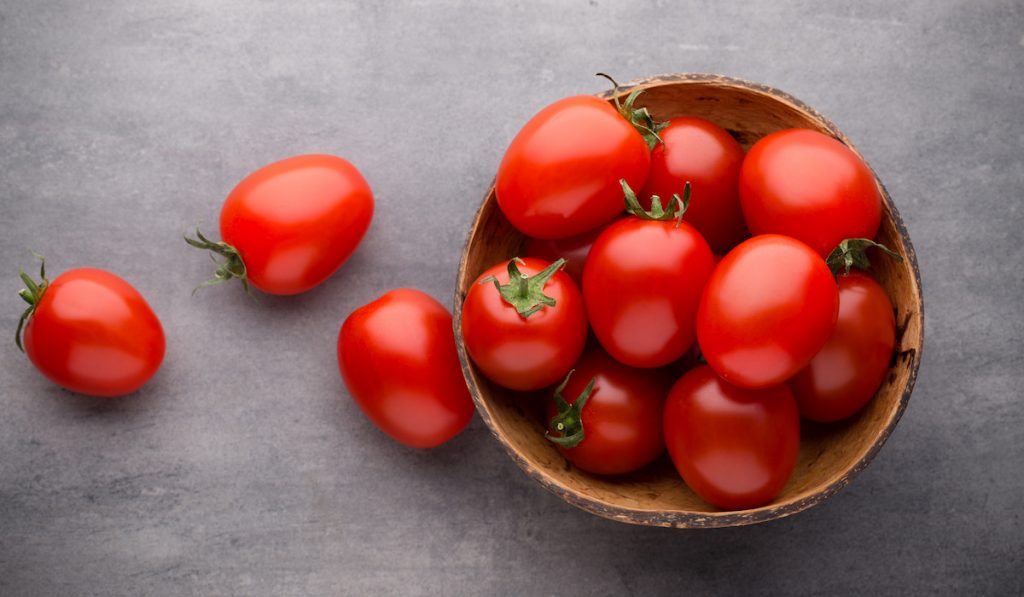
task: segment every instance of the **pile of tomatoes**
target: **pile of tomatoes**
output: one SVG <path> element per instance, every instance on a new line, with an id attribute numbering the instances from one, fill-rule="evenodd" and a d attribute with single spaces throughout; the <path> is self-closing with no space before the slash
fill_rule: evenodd
<path id="1" fill-rule="evenodd" d="M 747 509 L 767 504 L 784 488 L 795 466 L 800 444 L 800 418 L 828 423 L 852 416 L 868 403 L 883 381 L 896 343 L 893 307 L 881 286 L 865 273 L 849 271 L 851 265 L 864 266 L 881 221 L 882 200 L 872 172 L 854 152 L 835 139 L 813 130 L 786 129 L 763 137 L 746 152 L 727 131 L 704 119 L 682 116 L 661 124 L 636 105 L 638 90 L 612 104 L 591 96 L 569 97 L 544 108 L 523 127 L 507 150 L 496 177 L 496 200 L 507 220 L 527 237 L 523 256 L 500 262 L 481 274 L 466 295 L 461 320 L 467 352 L 481 372 L 497 385 L 521 392 L 544 390 L 546 435 L 576 467 L 602 476 L 627 473 L 646 466 L 666 450 L 686 484 L 709 503 L 724 509 Z"/>

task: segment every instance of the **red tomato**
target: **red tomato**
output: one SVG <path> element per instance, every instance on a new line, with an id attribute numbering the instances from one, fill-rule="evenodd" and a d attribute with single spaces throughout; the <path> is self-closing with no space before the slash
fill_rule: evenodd
<path id="1" fill-rule="evenodd" d="M 837 421 L 853 415 L 867 404 L 881 385 L 889 368 L 895 342 L 895 319 L 892 305 L 882 287 L 868 275 L 852 271 L 848 276 L 839 278 L 839 312 L 834 332 L 825 345 L 807 366 L 789 381 L 802 416 L 811 420 L 825 422 Z"/>
<path id="2" fill-rule="evenodd" d="M 778 233 L 802 240 L 822 256 L 826 256 L 843 240 L 849 238 L 874 238 L 879 227 L 882 207 L 881 196 L 872 172 L 860 157 L 839 141 L 815 131 L 803 129 L 788 129 L 771 134 L 758 141 L 749 151 L 742 165 L 739 186 L 742 210 L 752 234 Z"/>
<path id="3" fill-rule="evenodd" d="M 714 252 L 724 254 L 749 235 L 740 206 L 738 187 L 740 169 L 744 156 L 743 148 L 726 130 L 704 119 L 693 117 L 680 117 L 669 120 L 667 127 L 659 132 L 663 142 L 652 149 L 650 170 L 645 187 L 640 195 L 647 207 L 653 194 L 665 198 L 682 193 L 684 185 L 688 180 L 692 187 L 692 198 L 686 213 L 686 221 L 700 232 Z"/>
<path id="4" fill-rule="evenodd" d="M 506 263 L 497 264 L 483 273 L 470 288 L 464 301 L 461 322 L 465 345 L 470 357 L 487 377 L 499 385 L 516 390 L 535 390 L 554 384 L 563 378 L 582 353 L 587 337 L 587 326 L 581 293 L 565 272 L 550 269 L 553 264 L 527 256 L 512 276 Z M 511 292 L 515 291 L 509 283 L 510 278 L 528 288 L 528 297 L 520 309 L 509 302 L 495 287 L 494 279 Z M 540 302 L 541 293 L 547 297 L 547 303 Z M 540 274 L 546 270 L 551 274 L 546 278 Z"/>
<path id="5" fill-rule="evenodd" d="M 548 401 L 549 439 L 557 444 L 559 450 L 568 460 L 581 469 L 596 474 L 620 474 L 634 471 L 648 464 L 665 450 L 662 432 L 662 411 L 671 380 L 664 371 L 649 371 L 630 368 L 614 360 L 602 350 L 595 348 L 586 352 L 577 363 L 567 382 L 555 392 L 566 402 L 559 406 L 557 397 Z M 592 381 L 593 385 L 588 395 L 585 390 Z"/>
<path id="6" fill-rule="evenodd" d="M 374 202 L 370 188 L 357 169 L 344 159 L 329 155 L 302 155 L 272 163 L 250 174 L 233 189 L 223 204 L 220 218 L 221 244 L 210 241 L 197 232 L 198 240 L 186 239 L 191 245 L 216 252 L 226 258 L 211 283 L 238 277 L 266 293 L 288 295 L 304 292 L 323 282 L 351 256 L 368 228 L 372 217 Z"/>
<path id="7" fill-rule="evenodd" d="M 42 272 L 43 283 L 37 285 L 24 275 L 28 288 L 21 294 L 33 304 L 26 313 L 23 342 L 25 352 L 35 367 L 53 382 L 71 391 L 92 396 L 111 397 L 129 394 L 144 385 L 160 367 L 165 351 L 165 336 L 159 320 L 141 294 L 122 278 L 101 269 L 83 268 L 67 271 L 49 283 Z"/>
<path id="8" fill-rule="evenodd" d="M 527 236 L 543 239 L 561 238 L 578 235 L 608 222 L 624 210 L 619 179 L 625 179 L 634 188 L 641 188 L 646 178 L 650 162 L 648 146 L 641 134 L 606 101 L 590 96 L 574 96 L 553 103 L 536 114 L 520 131 L 510 144 L 498 169 L 495 185 L 498 204 L 509 222 Z"/>
<path id="9" fill-rule="evenodd" d="M 743 389 L 725 382 L 705 365 L 686 373 L 671 389 L 664 411 L 664 434 L 669 453 L 677 469 L 689 487 L 703 499 L 720 508 L 734 510 L 754 508 L 767 504 L 782 490 L 794 469 L 799 449 L 799 417 L 795 401 L 789 388 L 783 385 L 757 390 Z"/>
<path id="10" fill-rule="evenodd" d="M 566 264 L 563 271 L 569 275 L 578 285 L 582 284 L 582 273 L 584 264 L 594 241 L 607 226 L 602 226 L 576 236 L 559 239 L 542 239 L 528 238 L 525 251 L 527 256 L 553 262 L 559 259 L 566 259 Z"/>
<path id="11" fill-rule="evenodd" d="M 663 366 L 683 356 L 694 343 L 696 314 L 703 287 L 713 268 L 713 257 L 708 245 L 697 231 L 685 222 L 655 220 L 628 217 L 609 226 L 595 241 L 585 264 L 583 276 L 583 293 L 590 324 L 603 348 L 618 361 L 634 367 L 650 368 Z"/>
<path id="12" fill-rule="evenodd" d="M 834 329 L 838 310 L 838 293 L 833 276 L 823 259 L 802 242 L 781 235 L 761 235 L 743 242 L 724 257 L 712 274 L 706 286 L 697 316 L 697 336 L 702 351 L 709 365 L 728 382 L 747 388 L 762 388 L 781 384 L 805 366 L 824 345 Z"/>
<path id="13" fill-rule="evenodd" d="M 455 346 L 451 314 L 438 301 L 418 290 L 401 288 L 390 291 L 374 301 L 354 311 L 343 323 L 338 338 L 338 361 L 342 378 L 352 397 L 367 417 L 379 428 L 396 441 L 413 448 L 428 448 L 442 444 L 460 433 L 470 422 L 474 409 L 462 372 Z"/>

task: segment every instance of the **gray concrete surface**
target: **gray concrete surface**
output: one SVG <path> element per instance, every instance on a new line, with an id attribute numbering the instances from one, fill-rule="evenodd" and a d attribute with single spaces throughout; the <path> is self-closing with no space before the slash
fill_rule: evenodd
<path id="1" fill-rule="evenodd" d="M 109 402 L 73 396 L 42 380 L 8 340 L 0 351 L 0 595 L 385 595 L 924 594 L 1021 594 L 1024 590 L 1024 418 L 1021 344 L 1024 240 L 1024 4 L 1018 1 L 716 2 L 366 2 L 4 0 L 0 5 L 0 237 L 2 329 L 12 336 L 19 310 L 17 267 L 34 267 L 30 249 L 45 253 L 53 272 L 88 265 L 112 269 L 136 285 L 163 319 L 169 337 L 166 363 L 150 385 L 130 398 Z M 578 512 L 522 476 L 478 420 L 451 444 L 427 453 L 403 449 L 371 427 L 348 398 L 335 368 L 335 332 L 349 311 L 395 286 L 416 286 L 449 303 L 464 232 L 509 139 L 533 112 L 558 97 L 602 89 L 598 69 L 626 79 L 664 72 L 715 71 L 784 88 L 834 119 L 854 140 L 889 187 L 918 248 L 927 302 L 927 344 L 918 388 L 896 432 L 868 470 L 832 501 L 800 515 L 756 527 L 699 532 L 626 526 Z M 376 192 L 378 210 L 368 238 L 348 265 L 321 287 L 301 297 L 248 301 L 237 287 L 191 293 L 211 264 L 180 241 L 181 232 L 198 223 L 213 229 L 223 195 L 246 173 L 281 156 L 314 151 L 345 155 L 363 171 Z"/>

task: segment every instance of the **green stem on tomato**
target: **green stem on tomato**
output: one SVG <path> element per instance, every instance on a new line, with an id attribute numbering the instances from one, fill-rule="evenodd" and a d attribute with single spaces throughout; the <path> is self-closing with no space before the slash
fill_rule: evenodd
<path id="1" fill-rule="evenodd" d="M 623 118 L 632 125 L 643 138 L 650 152 L 656 145 L 663 142 L 659 133 L 668 126 L 667 122 L 656 122 L 646 107 L 635 108 L 635 103 L 638 97 L 643 93 L 644 89 L 636 88 L 629 94 L 624 102 L 620 102 L 617 93 L 620 86 L 611 76 L 601 72 L 594 74 L 610 81 L 613 86 L 612 98 L 616 109 Z"/>
<path id="2" fill-rule="evenodd" d="M 624 179 L 619 179 L 623 190 L 627 212 L 642 219 L 662 221 L 675 220 L 677 228 L 689 206 L 691 197 L 691 185 L 689 181 L 685 182 L 682 198 L 677 194 L 673 194 L 666 209 L 662 204 L 660 197 L 654 194 L 651 198 L 652 205 L 649 211 L 643 209 L 635 193 Z"/>
<path id="3" fill-rule="evenodd" d="M 515 307 L 520 316 L 525 319 L 546 307 L 553 307 L 556 303 L 555 299 L 542 293 L 547 281 L 566 265 L 566 259 L 559 259 L 534 276 L 529 276 L 520 272 L 517 264 L 524 263 L 520 258 L 516 257 L 509 261 L 508 266 L 509 283 L 502 285 L 495 276 L 489 276 L 481 280 L 479 284 L 493 283 L 505 302 Z"/>
<path id="4" fill-rule="evenodd" d="M 17 294 L 30 306 L 21 314 L 16 330 L 16 335 L 15 339 L 16 345 L 20 351 L 24 353 L 24 349 L 22 341 L 22 332 L 25 325 L 34 312 L 49 285 L 49 281 L 46 276 L 45 269 L 45 260 L 43 256 L 37 253 L 33 253 L 40 261 L 40 277 L 41 281 L 37 283 L 27 274 L 23 270 L 19 268 L 19 276 L 25 284 L 26 287 L 20 290 Z"/>
<path id="5" fill-rule="evenodd" d="M 195 239 L 190 238 L 185 234 L 184 239 L 187 244 L 193 247 L 211 252 L 211 258 L 217 265 L 213 278 L 203 282 L 193 289 L 193 293 L 202 288 L 222 283 L 234 279 L 240 280 L 247 294 L 251 294 L 247 276 L 247 270 L 239 252 L 235 247 L 222 241 L 214 242 L 205 237 L 197 226 Z M 217 254 L 224 258 L 224 261 L 218 263 L 212 254 Z"/>
<path id="6" fill-rule="evenodd" d="M 576 400 L 570 405 L 564 398 L 562 394 L 574 371 L 570 371 L 562 382 L 556 389 L 553 396 L 558 413 L 549 421 L 549 429 L 545 433 L 545 437 L 551 442 L 564 448 L 570 449 L 579 445 L 586 438 L 582 420 L 582 410 L 592 394 L 596 381 L 596 377 L 592 378 L 586 387 Z"/>
<path id="7" fill-rule="evenodd" d="M 903 257 L 886 246 L 869 239 L 861 238 L 853 238 L 842 240 L 826 259 L 826 263 L 835 277 L 848 275 L 852 266 L 865 270 L 870 269 L 870 262 L 866 253 L 867 249 L 874 247 L 880 249 L 899 262 L 903 262 Z"/>

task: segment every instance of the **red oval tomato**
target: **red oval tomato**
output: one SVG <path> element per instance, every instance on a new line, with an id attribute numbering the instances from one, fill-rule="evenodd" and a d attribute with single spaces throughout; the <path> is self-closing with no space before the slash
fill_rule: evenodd
<path id="1" fill-rule="evenodd" d="M 853 415 L 868 403 L 881 385 L 889 368 L 895 342 L 895 319 L 892 305 L 882 287 L 868 275 L 852 271 L 848 276 L 838 278 L 839 310 L 836 326 L 828 341 L 807 366 L 793 377 L 789 383 L 795 395 L 801 415 L 810 420 L 825 422 L 837 421 Z"/>
<path id="2" fill-rule="evenodd" d="M 418 290 L 402 288 L 393 290 L 350 314 L 341 327 L 337 343 L 339 368 L 344 382 L 357 405 L 375 425 L 396 441 L 413 448 L 428 448 L 442 444 L 460 433 L 470 422 L 474 409 L 461 369 L 455 346 L 451 314 L 438 301 Z"/>
<path id="3" fill-rule="evenodd" d="M 641 188 L 646 178 L 650 161 L 648 147 L 640 133 L 607 102 L 591 96 L 575 96 L 560 100 L 546 107 L 527 122 L 510 144 L 498 169 L 495 186 L 498 205 L 510 223 L 527 236 L 543 239 L 563 238 L 580 234 L 608 222 L 624 210 L 619 179 L 625 179 L 634 188 Z"/>
<path id="4" fill-rule="evenodd" d="M 526 255 L 550 262 L 565 258 L 566 264 L 563 271 L 570 276 L 577 285 L 582 285 L 582 273 L 585 262 L 593 243 L 606 226 L 602 226 L 579 235 L 560 239 L 544 239 L 528 238 L 525 251 Z"/>
<path id="5" fill-rule="evenodd" d="M 799 451 L 799 417 L 795 401 L 789 388 L 785 384 L 758 390 L 744 389 L 727 383 L 705 365 L 689 371 L 672 387 L 665 406 L 664 433 L 668 451 L 678 471 L 690 488 L 706 501 L 720 508 L 734 510 L 753 508 L 767 504 L 782 490 L 792 473 Z"/>
<path id="6" fill-rule="evenodd" d="M 650 170 L 645 187 L 640 195 L 647 207 L 653 194 L 666 199 L 675 194 L 682 194 L 686 182 L 691 182 L 692 196 L 685 220 L 700 232 L 714 252 L 723 254 L 749 236 L 740 206 L 738 186 L 740 169 L 744 156 L 743 148 L 726 130 L 704 119 L 693 117 L 679 117 L 668 120 L 668 126 L 659 132 L 663 142 L 652 149 Z"/>
<path id="7" fill-rule="evenodd" d="M 544 307 L 526 317 L 504 299 L 488 278 L 492 277 L 504 285 L 509 283 L 508 265 L 504 262 L 487 269 L 471 286 L 464 301 L 461 322 L 465 344 L 468 354 L 484 374 L 495 383 L 514 390 L 536 390 L 556 383 L 564 377 L 583 351 L 587 336 L 587 326 L 581 293 L 566 273 L 558 271 L 543 285 L 543 293 L 554 300 L 554 305 Z M 523 275 L 534 276 L 549 266 L 548 262 L 528 257 L 521 260 L 520 270 Z"/>
<path id="8" fill-rule="evenodd" d="M 24 328 L 23 344 L 25 352 L 35 367 L 53 382 L 71 391 L 92 396 L 107 397 L 121 396 L 135 391 L 148 381 L 160 367 L 165 351 L 165 337 L 160 321 L 140 293 L 125 280 L 107 271 L 91 268 L 82 268 L 67 271 L 39 289 L 40 294 Z"/>
<path id="9" fill-rule="evenodd" d="M 706 286 L 697 316 L 697 337 L 702 351 L 709 365 L 728 382 L 747 388 L 761 388 L 781 384 L 805 366 L 824 345 L 834 328 L 838 310 L 838 293 L 833 275 L 821 257 L 800 241 L 780 235 L 761 235 L 743 242 L 724 257 L 715 269 Z"/>
<path id="10" fill-rule="evenodd" d="M 694 343 L 696 314 L 703 287 L 713 268 L 712 254 L 707 244 L 697 231 L 685 222 L 646 220 L 635 217 L 628 217 L 609 226 L 593 244 L 583 271 L 583 293 L 590 324 L 603 348 L 618 361 L 634 367 L 651 368 L 666 365 L 682 356 Z"/>
<path id="11" fill-rule="evenodd" d="M 581 428 L 583 439 L 570 448 L 559 446 L 559 450 L 568 460 L 581 469 L 596 474 L 620 474 L 637 470 L 650 463 L 665 450 L 662 427 L 662 414 L 664 403 L 671 381 L 666 372 L 634 369 L 615 361 L 601 349 L 595 348 L 586 352 L 575 365 L 574 370 L 560 394 L 568 405 L 573 405 L 580 399 L 589 383 L 594 382 L 592 390 L 579 412 L 572 414 L 572 422 L 581 424 L 564 426 L 562 430 L 551 427 L 550 431 L 557 441 Z M 547 414 L 549 422 L 560 413 L 555 399 L 551 398 L 548 402 Z"/>
<path id="12" fill-rule="evenodd" d="M 272 163 L 251 173 L 234 188 L 223 203 L 220 218 L 221 243 L 213 243 L 200 236 L 197 242 L 189 239 L 189 244 L 214 251 L 226 257 L 228 261 L 220 268 L 214 281 L 240 277 L 264 292 L 282 295 L 296 294 L 309 290 L 324 281 L 350 257 L 368 229 L 372 217 L 374 202 L 370 188 L 357 169 L 344 159 L 329 155 L 301 155 Z"/>
<path id="13" fill-rule="evenodd" d="M 742 210 L 752 234 L 778 233 L 801 240 L 824 257 L 828 255 L 842 240 L 849 238 L 875 238 L 881 219 L 881 195 L 871 170 L 858 155 L 837 140 L 815 131 L 803 129 L 788 129 L 768 135 L 753 145 L 745 158 L 741 169 L 739 186 Z"/>

